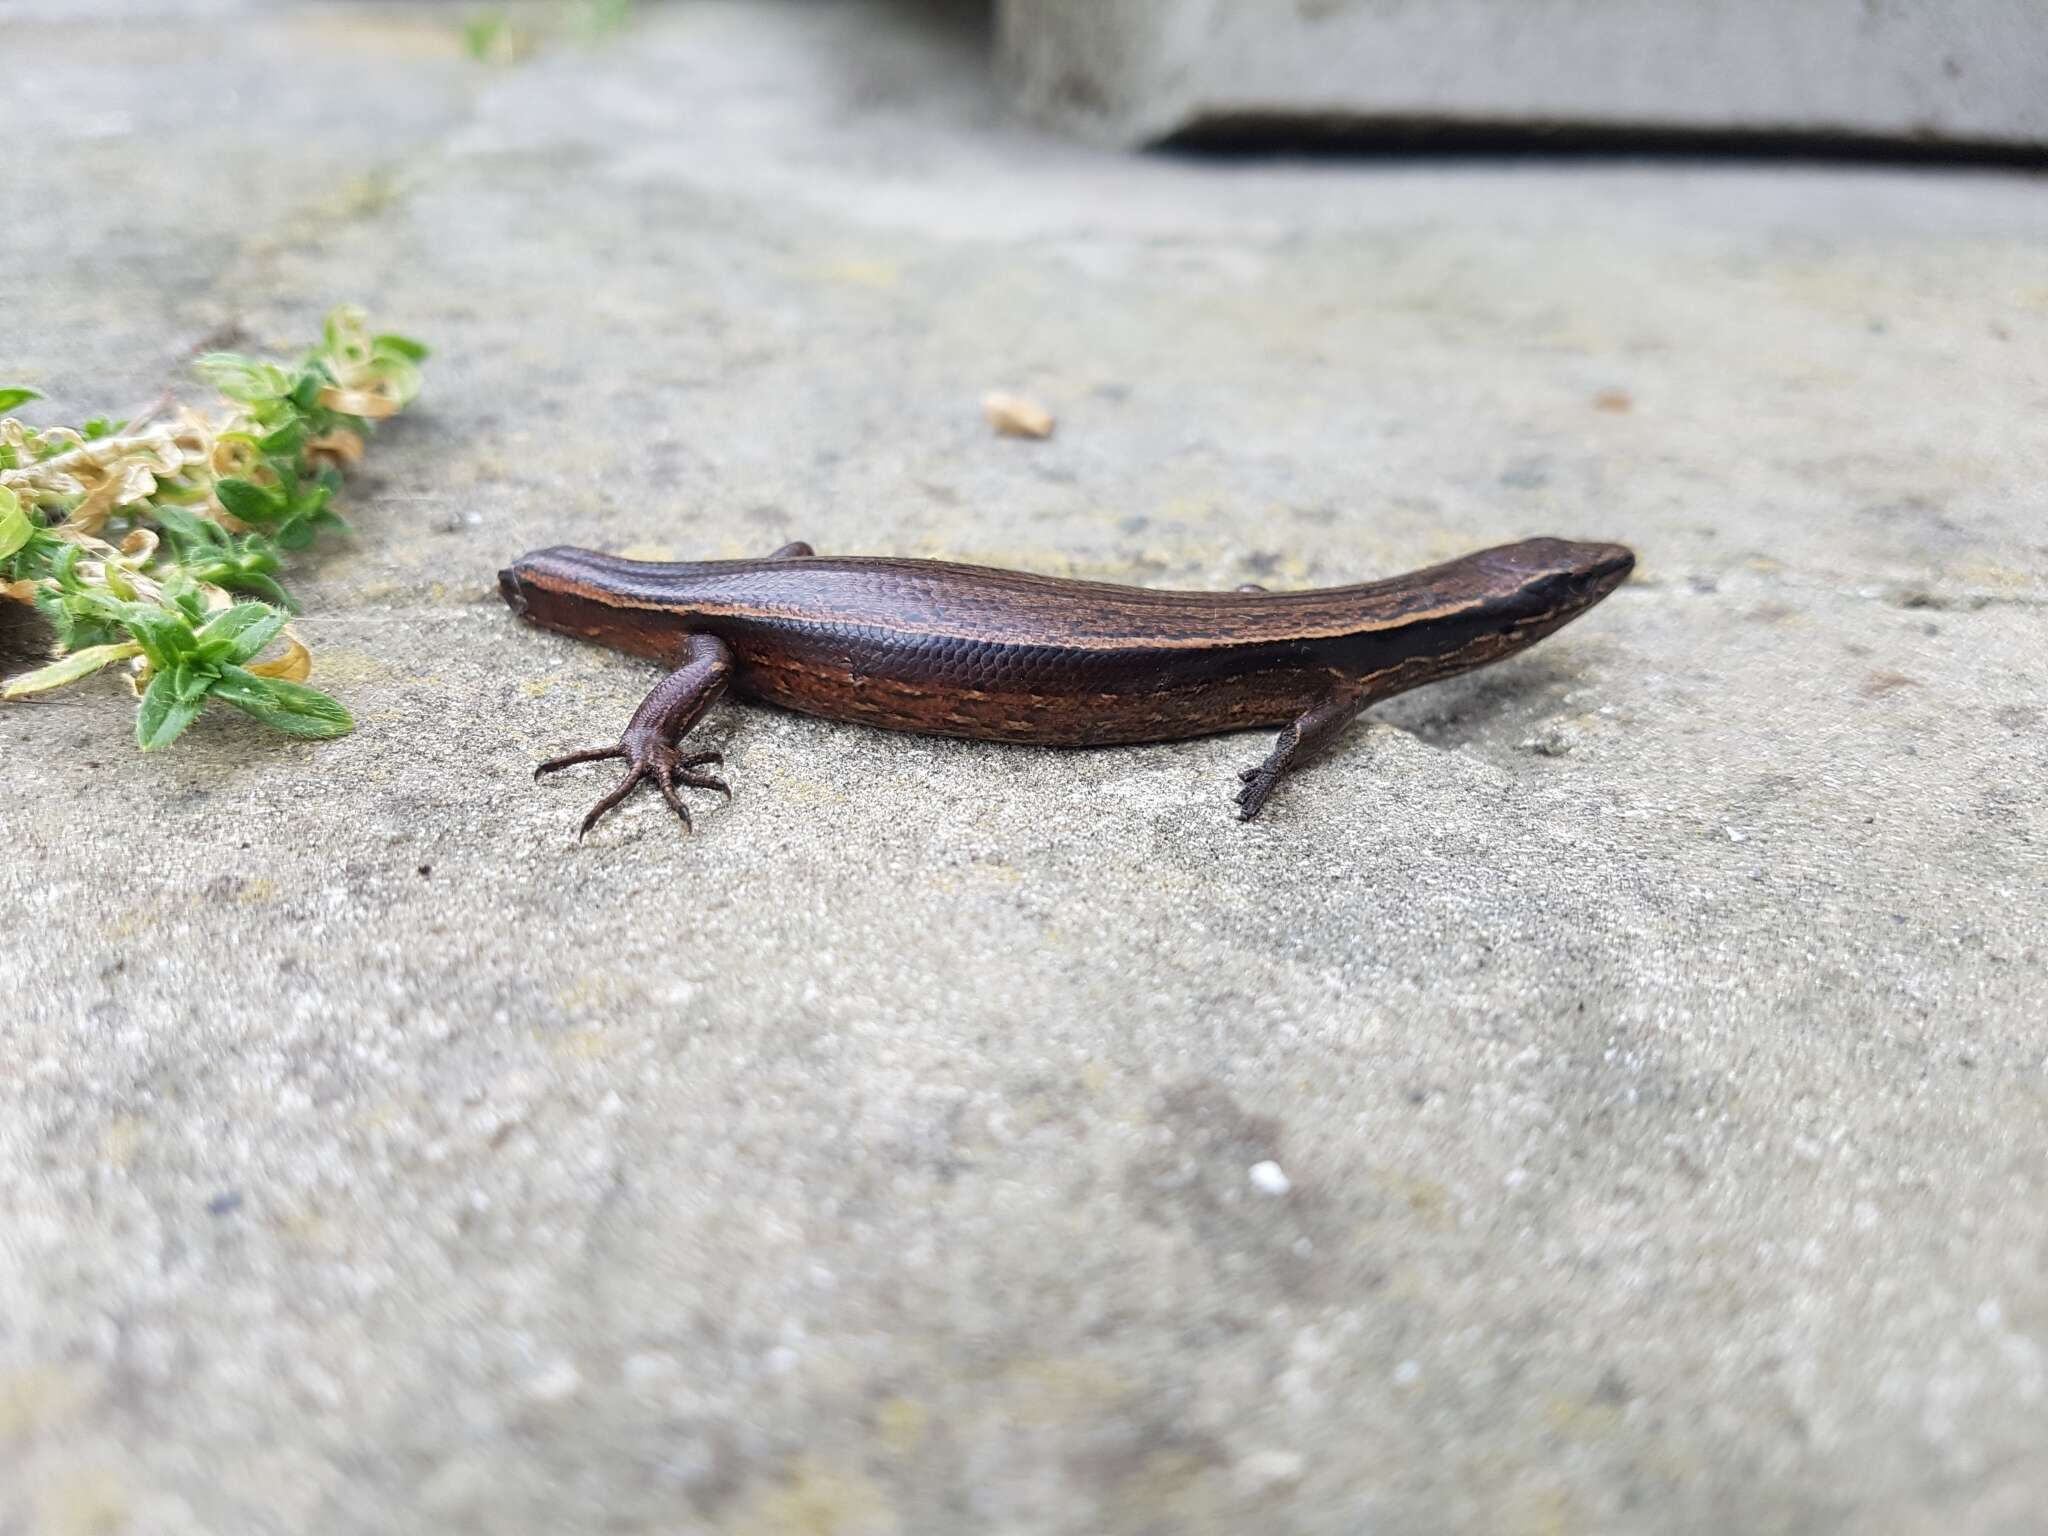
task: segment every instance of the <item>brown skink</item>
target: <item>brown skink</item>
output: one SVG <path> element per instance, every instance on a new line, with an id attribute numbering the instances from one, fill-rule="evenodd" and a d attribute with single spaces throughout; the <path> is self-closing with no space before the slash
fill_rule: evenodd
<path id="1" fill-rule="evenodd" d="M 1294 592 L 1154 590 L 919 559 L 819 556 L 801 542 L 756 559 L 654 564 L 564 546 L 530 553 L 500 573 L 500 591 L 515 613 L 535 624 L 673 666 L 636 710 L 617 745 L 572 753 L 541 764 L 536 776 L 578 763 L 622 758 L 627 774 L 584 818 L 583 833 L 645 779 L 688 825 L 677 784 L 730 792 L 720 778 L 697 771 L 720 761 L 716 753 L 683 754 L 680 740 L 725 691 L 836 720 L 910 731 L 1034 745 L 1085 746 L 1161 741 L 1264 726 L 1285 727 L 1266 760 L 1242 773 L 1235 806 L 1242 820 L 1258 816 L 1281 776 L 1316 755 L 1368 704 L 1518 653 L 1587 610 L 1627 579 L 1635 557 L 1621 545 L 1532 538 L 1375 583 Z"/>

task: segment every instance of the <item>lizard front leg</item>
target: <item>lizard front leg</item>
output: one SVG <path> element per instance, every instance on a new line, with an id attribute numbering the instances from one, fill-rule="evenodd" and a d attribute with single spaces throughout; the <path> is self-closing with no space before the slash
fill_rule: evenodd
<path id="1" fill-rule="evenodd" d="M 691 817 L 676 791 L 676 784 L 731 793 L 722 779 L 692 770 L 723 761 L 717 752 L 680 755 L 679 740 L 700 720 L 727 687 L 734 660 L 727 645 L 713 635 L 688 634 L 682 663 L 650 691 L 631 717 L 617 745 L 572 752 L 538 765 L 535 778 L 583 762 L 624 759 L 628 771 L 617 786 L 593 806 L 580 825 L 579 840 L 643 780 L 653 782 L 687 829 Z"/>
<path id="2" fill-rule="evenodd" d="M 1248 821 L 1258 816 L 1282 776 L 1318 755 L 1366 706 L 1370 699 L 1362 691 L 1338 686 L 1284 729 L 1268 757 L 1260 764 L 1241 773 L 1242 787 L 1236 796 L 1238 819 Z"/>

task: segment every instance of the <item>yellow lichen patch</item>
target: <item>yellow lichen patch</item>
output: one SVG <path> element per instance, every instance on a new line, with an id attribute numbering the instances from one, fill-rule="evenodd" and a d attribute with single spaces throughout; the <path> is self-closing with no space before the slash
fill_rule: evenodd
<path id="1" fill-rule="evenodd" d="M 914 1454 L 924 1443 L 928 1427 L 928 1415 L 922 1404 L 913 1399 L 897 1396 L 886 1399 L 877 1407 L 874 1417 L 875 1431 L 884 1448 L 892 1455 L 902 1457 Z"/>
<path id="2" fill-rule="evenodd" d="M 34 1528 L 51 1536 L 112 1536 L 128 1527 L 128 1503 L 116 1478 L 104 1469 L 80 1470 L 46 1487 L 37 1501 L 37 1521 Z"/>
<path id="3" fill-rule="evenodd" d="M 157 926 L 162 920 L 162 913 L 153 906 L 139 905 L 127 909 L 115 917 L 104 929 L 105 936 L 108 940 L 117 942 L 133 938 Z"/>
<path id="4" fill-rule="evenodd" d="M 1140 1463 L 1116 1484 L 1113 1496 L 1117 1527 L 1158 1529 L 1163 1521 L 1167 1529 L 1188 1532 L 1219 1529 L 1209 1517 L 1214 1504 L 1203 1484 L 1213 1471 L 1213 1465 L 1191 1451 L 1177 1448 L 1163 1448 L 1147 1454 Z"/>
<path id="5" fill-rule="evenodd" d="M 316 9 L 308 12 L 289 12 L 288 28 L 308 34 L 309 45 L 327 50 L 350 49 L 381 54 L 420 57 L 457 57 L 464 51 L 461 31 L 448 25 L 435 13 L 378 12 L 370 16 L 347 10 Z"/>
<path id="6" fill-rule="evenodd" d="M 1544 1400 L 1544 1417 L 1549 1428 L 1559 1435 L 1576 1440 L 1592 1441 L 1605 1438 L 1618 1426 L 1621 1416 L 1619 1408 L 1614 1404 L 1591 1398 L 1569 1394 L 1552 1394 Z"/>
<path id="7" fill-rule="evenodd" d="M 136 1115 L 120 1115 L 110 1122 L 102 1134 L 101 1141 L 102 1156 L 107 1163 L 123 1170 L 131 1167 L 141 1147 L 148 1123 Z"/>
<path id="8" fill-rule="evenodd" d="M 1015 1362 L 1004 1371 L 1007 1402 L 1013 1418 L 1020 1424 L 1061 1424 L 1120 1401 L 1129 1394 L 1129 1385 L 1110 1368 L 1094 1360 L 1072 1357 L 1053 1357 Z"/>
<path id="9" fill-rule="evenodd" d="M 331 684 L 355 684 L 378 677 L 388 670 L 385 663 L 363 651 L 352 649 L 322 649 L 320 667 L 323 680 Z"/>
<path id="10" fill-rule="evenodd" d="M 811 1458 L 797 1460 L 782 1483 L 756 1491 L 725 1527 L 731 1536 L 892 1536 L 901 1526 L 880 1488 L 861 1473 L 833 1468 Z"/>
<path id="11" fill-rule="evenodd" d="M 1387 1170 L 1376 1174 L 1376 1182 L 1389 1194 L 1405 1202 L 1412 1213 L 1425 1224 L 1436 1229 L 1444 1229 L 1453 1225 L 1450 1191 L 1440 1183 L 1411 1175 L 1399 1170 Z"/>
<path id="12" fill-rule="evenodd" d="M 287 1240 L 304 1248 L 320 1252 L 327 1252 L 332 1248 L 333 1227 L 326 1217 L 312 1207 L 296 1207 L 288 1210 L 276 1220 L 276 1230 Z"/>
<path id="13" fill-rule="evenodd" d="M 2024 571 L 1985 561 L 1964 561 L 1953 567 L 1953 576 L 1970 586 L 1989 589 L 2002 594 L 2026 592 L 2034 585 L 2034 578 Z"/>
<path id="14" fill-rule="evenodd" d="M 817 780 L 805 778 L 793 778 L 781 784 L 780 793 L 786 802 L 807 805 L 830 805 L 847 803 L 849 798 L 845 791 Z"/>
<path id="15" fill-rule="evenodd" d="M 894 288 L 900 280 L 901 270 L 898 264 L 882 260 L 858 257 L 835 260 L 810 268 L 814 276 L 825 282 L 883 290 Z"/>
<path id="16" fill-rule="evenodd" d="M 521 684 L 521 691 L 524 696 L 530 698 L 540 698 L 551 692 L 556 685 L 550 681 L 531 681 Z"/>
<path id="17" fill-rule="evenodd" d="M 548 1040 L 549 1048 L 556 1054 L 582 1060 L 597 1060 L 614 1054 L 618 1043 L 614 1032 L 594 1027 L 585 1027 L 553 1035 Z"/>
<path id="18" fill-rule="evenodd" d="M 1568 1536 L 1576 1527 L 1569 1498 L 1561 1491 L 1553 1489 L 1516 1491 L 1503 1501 L 1497 1528 L 1510 1536 Z"/>
<path id="19" fill-rule="evenodd" d="M 26 1437 L 67 1417 L 86 1396 L 78 1379 L 52 1365 L 38 1365 L 14 1372 L 0 1373 L 0 1441 Z"/>
<path id="20" fill-rule="evenodd" d="M 609 975 L 594 975 L 581 978 L 558 989 L 555 995 L 558 1005 L 566 1012 L 612 1009 L 625 1005 L 644 1001 L 646 996 L 645 986 L 632 978 Z"/>
<path id="21" fill-rule="evenodd" d="M 354 1128 L 361 1131 L 379 1130 L 401 1123 L 405 1116 L 406 1108 L 402 1103 L 392 1100 L 368 1106 L 353 1117 L 351 1123 Z"/>

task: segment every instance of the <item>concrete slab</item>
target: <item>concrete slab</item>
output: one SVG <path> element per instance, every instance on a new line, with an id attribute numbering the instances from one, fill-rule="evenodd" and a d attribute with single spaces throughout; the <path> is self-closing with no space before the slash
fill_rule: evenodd
<path id="1" fill-rule="evenodd" d="M 1252 0 L 998 0 L 1003 78 L 1018 105 L 1036 118 L 1105 144 L 1142 145 L 1176 135 L 1264 130 L 1379 132 L 1489 128 L 1842 137 L 1981 145 L 2048 146 L 2048 14 L 2028 0 L 1900 0 L 1879 6 L 1863 0 L 1674 0 L 1661 4 L 1616 5 L 1607 0 L 1304 0 L 1285 6 Z"/>
<path id="2" fill-rule="evenodd" d="M 705 4 L 650 10 L 610 44 L 558 39 L 512 70 L 472 65 L 438 11 L 264 8 L 228 24 L 14 25 L 5 50 L 51 89 L 2 97 L 21 216 L 0 221 L 7 368 L 81 411 L 149 396 L 223 322 L 287 343 L 344 298 L 437 345 L 421 408 L 379 441 L 351 499 L 358 533 L 304 567 L 318 672 L 362 723 L 332 747 L 290 746 L 222 718 L 144 760 L 114 687 L 0 711 L 9 850 L 0 868 L 0 1528 L 12 1532 L 687 1532 L 2026 1531 L 2048 1496 L 2048 1057 L 2044 1057 L 2048 331 L 2042 186 L 2010 175 L 1646 167 L 1232 165 L 1109 159 L 1017 129 L 989 106 L 983 42 L 914 7 Z M 1263 738 L 1071 754 L 916 740 L 735 707 L 707 722 L 738 793 L 685 840 L 653 802 L 573 843 L 593 781 L 529 785 L 538 757 L 615 731 L 654 669 L 515 626 L 491 592 L 506 556 L 550 541 L 716 555 L 794 539 L 1172 584 L 1336 582 L 1535 532 L 1627 539 L 1644 557 L 1632 586 L 1521 661 L 1392 705 L 1245 828 L 1226 797 Z M 1050 441 L 996 438 L 979 413 L 992 387 L 1034 395 L 1061 417 Z"/>

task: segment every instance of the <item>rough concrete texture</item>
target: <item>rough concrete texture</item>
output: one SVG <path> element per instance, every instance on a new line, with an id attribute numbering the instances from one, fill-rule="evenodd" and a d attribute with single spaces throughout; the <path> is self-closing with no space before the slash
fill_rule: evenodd
<path id="1" fill-rule="evenodd" d="M 1182 131 L 1248 119 L 1333 124 L 1456 123 L 1834 134 L 2040 146 L 2048 143 L 2048 12 L 2034 0 L 1688 0 L 1618 4 L 1611 0 L 1053 0 L 998 0 L 1004 80 L 1020 106 L 1040 119 L 1104 143 L 1142 144 Z"/>
<path id="2" fill-rule="evenodd" d="M 983 38 L 917 7 L 705 4 L 650 9 L 609 42 L 554 37 L 516 68 L 472 64 L 440 10 L 262 9 L 224 20 L 16 21 L 3 51 L 39 92 L 0 94 L 15 214 L 0 223 L 6 368 L 75 413 L 149 397 L 223 324 L 287 344 L 345 298 L 438 347 L 418 412 L 381 437 L 351 495 L 356 532 L 302 567 L 317 673 L 362 722 L 337 745 L 292 746 L 227 717 L 144 759 L 115 682 L 0 711 L 7 821 L 0 1038 L 0 1531 L 101 1532 L 2030 1532 L 2048 1505 L 2048 1039 L 2042 1030 L 2048 611 L 2048 204 L 2040 181 L 1991 173 L 1116 160 L 1036 138 L 989 107 Z M 913 739 L 732 706 L 707 721 L 737 795 L 701 796 L 695 837 L 644 798 L 578 847 L 572 826 L 606 774 L 530 784 L 535 760 L 615 733 L 656 669 L 514 625 L 491 590 L 506 557 L 554 541 L 683 555 L 760 552 L 791 538 L 1183 586 L 1342 582 L 1533 532 L 1627 539 L 1643 556 L 1633 584 L 1526 658 L 1390 705 L 1244 827 L 1227 797 L 1264 737 L 1068 753 Z M 1027 392 L 1060 416 L 1051 441 L 997 439 L 978 413 L 989 388 Z"/>

